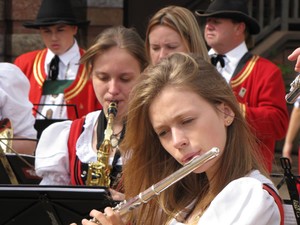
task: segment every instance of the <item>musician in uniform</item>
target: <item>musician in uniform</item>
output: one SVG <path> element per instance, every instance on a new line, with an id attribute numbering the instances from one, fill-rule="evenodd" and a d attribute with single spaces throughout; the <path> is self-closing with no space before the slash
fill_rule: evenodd
<path id="1" fill-rule="evenodd" d="M 79 27 L 88 25 L 89 21 L 83 21 L 76 19 L 73 13 L 71 4 L 69 0 L 43 0 L 35 21 L 24 23 L 25 28 L 39 29 L 41 36 L 46 48 L 41 50 L 37 50 L 23 54 L 16 58 L 15 63 L 25 73 L 29 80 L 31 86 L 29 96 L 30 101 L 34 104 L 34 109 L 33 113 L 37 119 L 75 119 L 83 116 L 90 112 L 101 108 L 95 96 L 91 82 L 87 78 L 86 71 L 83 65 L 79 65 L 80 57 L 84 54 L 84 50 L 78 46 L 77 40 L 75 38 Z"/>
<path id="2" fill-rule="evenodd" d="M 268 60 L 256 55 L 250 53 L 246 44 L 251 39 L 251 35 L 259 34 L 260 30 L 258 22 L 253 18 L 248 15 L 247 0 L 238 1 L 234 0 L 215 0 L 210 4 L 206 10 L 197 10 L 195 14 L 201 18 L 206 19 L 204 33 L 204 37 L 208 46 L 211 47 L 209 52 L 212 62 L 227 81 L 231 87 L 237 99 L 244 114 L 260 144 L 261 152 L 270 173 L 271 172 L 275 149 L 275 142 L 284 138 L 287 131 L 289 117 L 285 100 L 285 86 L 280 69 L 274 64 Z"/>
<path id="3" fill-rule="evenodd" d="M 94 111 L 81 118 L 74 121 L 66 121 L 53 124 L 44 130 L 37 146 L 35 168 L 38 175 L 42 177 L 41 185 L 89 185 L 87 182 L 87 175 L 89 167 L 88 163 L 97 161 L 97 151 L 103 142 L 104 132 L 107 128 L 107 119 L 106 117 L 109 106 L 112 102 L 117 103 L 117 113 L 114 119 L 113 126 L 113 133 L 110 140 L 113 149 L 110 153 L 110 158 L 108 167 L 112 166 L 111 187 L 120 190 L 118 177 L 122 163 L 122 159 L 120 153 L 119 144 L 124 137 L 127 109 L 129 94 L 140 74 L 147 64 L 147 59 L 144 47 L 144 43 L 136 31 L 132 29 L 121 27 L 116 27 L 108 28 L 99 35 L 95 42 L 86 52 L 79 62 L 85 64 L 93 84 L 94 89 L 99 102 L 103 106 L 103 110 Z M 113 174 L 115 168 L 117 173 Z"/>

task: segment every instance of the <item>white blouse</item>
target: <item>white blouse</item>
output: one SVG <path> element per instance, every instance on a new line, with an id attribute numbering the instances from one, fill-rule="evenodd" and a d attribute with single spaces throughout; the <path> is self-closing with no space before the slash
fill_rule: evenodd
<path id="1" fill-rule="evenodd" d="M 246 177 L 240 178 L 229 183 L 215 198 L 207 209 L 200 218 L 197 224 L 200 225 L 215 225 L 219 224 L 226 225 L 280 225 L 280 213 L 278 207 L 273 198 L 267 191 L 262 188 L 262 183 L 267 184 L 275 190 L 276 189 L 271 181 L 262 175 L 256 170 Z M 183 225 L 183 223 L 177 222 L 174 218 L 169 225 Z"/>
<path id="2" fill-rule="evenodd" d="M 37 132 L 34 128 L 35 119 L 32 113 L 32 109 L 33 105 L 29 100 L 29 92 L 30 84 L 27 78 L 23 73 L 16 65 L 9 63 L 0 63 L 0 119 L 8 118 L 11 122 L 14 136 L 23 137 L 25 138 L 36 139 L 37 136 Z"/>
<path id="3" fill-rule="evenodd" d="M 64 121 L 62 122 L 58 122 L 51 125 L 44 130 L 40 138 L 36 151 L 35 162 L 35 166 L 36 174 L 42 178 L 41 185 L 70 185 L 70 170 L 69 165 L 68 142 L 70 128 L 72 121 Z M 96 125 L 98 117 L 101 111 L 96 111 L 88 114 L 87 113 L 84 126 L 84 130 L 79 137 L 76 144 L 76 154 L 81 162 L 85 163 L 94 162 L 97 160 L 97 156 L 95 152 L 92 147 L 92 141 L 94 126 Z M 122 165 L 121 159 L 119 159 L 117 165 Z M 113 159 L 111 156 L 110 161 L 110 165 Z"/>

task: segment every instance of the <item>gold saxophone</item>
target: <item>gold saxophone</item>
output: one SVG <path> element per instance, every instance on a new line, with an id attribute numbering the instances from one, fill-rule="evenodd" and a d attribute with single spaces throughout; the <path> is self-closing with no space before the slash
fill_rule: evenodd
<path id="1" fill-rule="evenodd" d="M 108 108 L 107 116 L 108 118 L 107 126 L 104 132 L 104 139 L 100 147 L 97 151 L 97 160 L 98 161 L 89 163 L 88 173 L 87 176 L 86 185 L 91 186 L 98 186 L 109 187 L 110 185 L 110 175 L 111 167 L 109 164 L 109 160 L 110 154 L 112 150 L 111 137 L 113 134 L 113 125 L 114 119 L 117 113 L 117 103 L 115 102 L 111 102 Z"/>
<path id="2" fill-rule="evenodd" d="M 2 120 L 0 120 L 0 161 L 2 164 L 11 183 L 12 184 L 18 184 L 18 182 L 15 174 L 12 168 L 11 167 L 9 162 L 6 156 L 6 153 L 14 153 L 13 148 L 12 150 L 12 145 L 13 131 L 10 120 L 6 118 Z"/>
<path id="3" fill-rule="evenodd" d="M 13 153 L 12 146 L 13 131 L 10 120 L 6 118 L 2 120 L 0 120 L 0 146 L 4 153 Z"/>
<path id="4" fill-rule="evenodd" d="M 123 216 L 129 212 L 143 204 L 147 203 L 150 200 L 155 196 L 158 196 L 162 192 L 171 186 L 191 173 L 196 169 L 211 160 L 219 155 L 220 151 L 218 148 L 214 147 L 203 155 L 195 157 L 181 168 L 162 180 L 155 184 L 150 187 L 136 196 L 132 198 L 127 201 L 123 201 L 113 208 L 113 210 L 119 212 L 120 216 Z M 97 224 L 100 224 L 96 218 L 92 218 L 91 221 Z"/>

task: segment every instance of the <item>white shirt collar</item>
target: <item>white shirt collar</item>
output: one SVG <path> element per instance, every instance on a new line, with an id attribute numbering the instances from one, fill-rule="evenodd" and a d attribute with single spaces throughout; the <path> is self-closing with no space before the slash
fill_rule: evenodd
<path id="1" fill-rule="evenodd" d="M 74 41 L 74 43 L 70 49 L 64 53 L 60 55 L 59 56 L 61 62 L 66 66 L 72 61 L 75 59 L 77 64 L 79 61 L 79 47 L 77 42 L 75 38 Z M 47 65 L 49 65 L 51 61 L 55 54 L 49 49 L 47 49 L 47 53 L 45 61 L 46 66 Z"/>
<path id="2" fill-rule="evenodd" d="M 245 42 L 243 42 L 235 48 L 224 54 L 226 57 L 224 58 L 225 62 L 225 67 L 223 68 L 217 65 L 217 69 L 223 76 L 227 81 L 228 82 L 229 82 L 239 62 L 244 55 L 244 54 L 248 52 L 248 49 Z M 210 57 L 215 54 L 218 54 L 215 50 L 211 48 L 208 53 Z"/>
<path id="3" fill-rule="evenodd" d="M 67 65 L 75 59 L 77 64 L 79 61 L 80 56 L 79 51 L 79 47 L 76 40 L 74 39 L 75 40 L 73 46 L 66 52 L 59 56 L 61 61 L 62 61 L 65 66 Z"/>
<path id="4" fill-rule="evenodd" d="M 224 54 L 228 58 L 229 62 L 237 64 L 246 52 L 248 52 L 248 49 L 245 42 L 243 42 L 235 48 Z M 211 56 L 215 54 L 219 54 L 212 48 L 211 48 L 208 53 L 210 57 Z"/>
<path id="5" fill-rule="evenodd" d="M 231 64 L 231 66 L 234 66 L 234 70 L 238 63 L 244 55 L 244 54 L 248 52 L 248 50 L 245 42 L 243 42 L 235 48 L 225 54 Z"/>

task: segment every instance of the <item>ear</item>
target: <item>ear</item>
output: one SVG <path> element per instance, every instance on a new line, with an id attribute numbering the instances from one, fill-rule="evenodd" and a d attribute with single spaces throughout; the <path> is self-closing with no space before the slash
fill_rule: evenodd
<path id="1" fill-rule="evenodd" d="M 241 35 L 239 34 L 244 34 L 244 33 L 246 29 L 246 24 L 243 22 L 239 22 L 241 23 L 237 23 L 237 28 L 236 26 L 237 31 L 237 35 L 238 34 Z"/>
<path id="2" fill-rule="evenodd" d="M 73 35 L 75 36 L 77 34 L 78 30 L 78 26 L 73 26 Z"/>
<path id="3" fill-rule="evenodd" d="M 234 119 L 235 114 L 231 108 L 227 105 L 223 103 L 220 105 L 220 109 L 222 113 L 223 112 L 224 125 L 226 126 L 230 126 L 232 123 Z"/>

